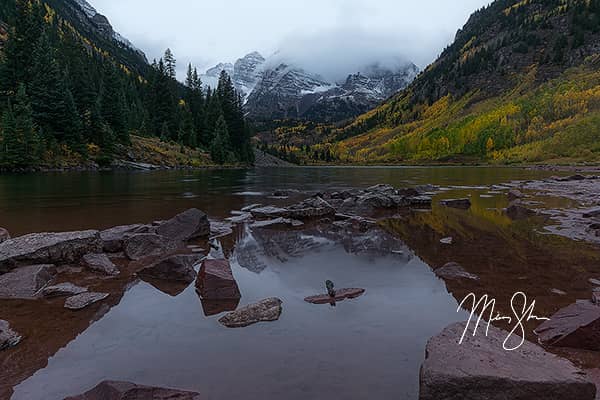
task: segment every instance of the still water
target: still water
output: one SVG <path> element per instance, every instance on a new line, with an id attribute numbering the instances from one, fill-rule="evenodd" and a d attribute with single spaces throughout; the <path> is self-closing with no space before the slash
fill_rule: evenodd
<path id="1" fill-rule="evenodd" d="M 206 399 L 417 399 L 419 370 L 427 340 L 452 322 L 466 319 L 466 311 L 455 312 L 464 291 L 497 288 L 496 297 L 508 296 L 516 283 L 537 293 L 543 312 L 569 302 L 580 288 L 575 280 L 564 288 L 570 295 L 557 301 L 549 296 L 549 289 L 567 281 L 563 275 L 553 277 L 548 265 L 549 256 L 564 275 L 570 275 L 568 263 L 576 261 L 579 272 L 598 261 L 592 254 L 563 241 L 546 244 L 529 226 L 508 223 L 497 211 L 506 204 L 505 195 L 491 190 L 490 185 L 549 176 L 547 172 L 502 168 L 311 168 L 178 172 L 37 175 L 0 177 L 0 224 L 15 234 L 105 227 L 167 218 L 189 207 L 198 207 L 217 220 L 251 203 L 284 204 L 291 200 L 270 198 L 275 189 L 319 191 L 388 183 L 398 187 L 425 184 L 443 185 L 446 196 L 471 195 L 475 205 L 470 211 L 440 210 L 418 213 L 390 225 L 394 236 L 384 238 L 398 252 L 380 251 L 378 236 L 343 238 L 317 227 L 282 233 L 241 228 L 224 246 L 231 257 L 233 272 L 243 295 L 240 306 L 273 296 L 283 299 L 283 313 L 279 321 L 254 325 L 243 329 L 226 329 L 217 322 L 219 315 L 206 315 L 193 286 L 175 294 L 142 281 L 120 282 L 128 289 L 94 314 L 64 314 L 60 303 L 0 302 L 0 316 L 30 335 L 16 351 L 0 361 L 6 372 L 0 372 L 1 390 L 14 400 L 58 399 L 84 392 L 106 378 L 199 391 Z M 365 296 L 331 306 L 305 304 L 304 297 L 322 292 L 325 279 L 331 279 L 340 287 L 365 287 Z M 430 267 L 456 260 L 481 277 L 475 289 L 438 280 Z M 455 239 L 455 246 L 440 246 L 439 239 L 450 233 Z M 543 289 L 536 282 L 536 275 L 544 276 Z M 512 254 L 506 251 L 508 246 L 520 247 Z"/>

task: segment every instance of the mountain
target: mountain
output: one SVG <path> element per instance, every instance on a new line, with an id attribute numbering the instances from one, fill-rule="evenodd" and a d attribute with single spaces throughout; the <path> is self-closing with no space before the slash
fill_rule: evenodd
<path id="1" fill-rule="evenodd" d="M 360 116 L 342 128 L 331 127 L 328 137 L 320 139 L 339 160 L 350 162 L 386 162 L 417 163 L 435 161 L 531 162 L 554 161 L 600 161 L 600 0 L 498 0 L 473 14 L 463 28 L 459 30 L 453 43 L 444 50 L 438 59 L 423 71 L 409 87 L 375 109 Z"/>
<path id="2" fill-rule="evenodd" d="M 267 121 L 277 119 L 301 119 L 324 122 L 335 122 L 356 116 L 367 111 L 407 86 L 418 73 L 418 68 L 413 63 L 399 63 L 395 68 L 387 68 L 375 63 L 354 74 L 350 74 L 343 82 L 331 82 L 317 74 L 280 60 L 275 56 L 270 59 L 266 59 L 256 51 L 238 60 L 234 64 L 222 63 L 208 70 L 202 77 L 204 84 L 212 87 L 216 84 L 219 74 L 224 70 L 229 73 L 235 86 L 244 97 L 246 109 L 250 118 L 261 121 Z"/>

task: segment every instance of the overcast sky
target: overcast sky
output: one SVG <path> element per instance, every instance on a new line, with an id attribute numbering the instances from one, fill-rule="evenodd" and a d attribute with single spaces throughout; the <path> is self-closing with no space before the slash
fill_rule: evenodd
<path id="1" fill-rule="evenodd" d="M 87 0 L 101 13 L 107 16 L 116 30 L 129 39 L 146 53 L 149 59 L 158 58 L 168 46 L 172 49 L 178 61 L 180 75 L 190 61 L 202 71 L 220 62 L 232 62 L 255 49 L 267 57 L 276 51 L 323 75 L 331 77 L 337 73 L 342 75 L 353 72 L 359 67 L 377 60 L 384 62 L 399 58 L 410 60 L 422 68 L 431 63 L 444 47 L 452 41 L 456 32 L 466 21 L 473 11 L 489 3 L 488 0 L 296 0 Z"/>

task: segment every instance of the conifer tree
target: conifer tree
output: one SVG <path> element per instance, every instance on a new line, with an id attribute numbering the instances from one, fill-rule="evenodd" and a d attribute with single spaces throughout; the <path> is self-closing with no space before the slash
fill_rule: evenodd
<path id="1" fill-rule="evenodd" d="M 220 116 L 216 123 L 214 131 L 214 137 L 210 147 L 211 157 L 213 161 L 218 164 L 223 164 L 233 161 L 233 156 L 230 151 L 230 147 L 229 136 L 227 125 L 225 120 L 223 116 Z"/>
<path id="2" fill-rule="evenodd" d="M 172 79 L 176 79 L 176 61 L 174 56 L 172 52 L 168 47 L 164 55 L 164 61 L 165 71 L 167 76 Z"/>

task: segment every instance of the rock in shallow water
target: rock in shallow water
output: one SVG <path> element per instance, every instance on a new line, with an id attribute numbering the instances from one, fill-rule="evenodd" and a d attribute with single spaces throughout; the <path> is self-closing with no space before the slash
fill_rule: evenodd
<path id="1" fill-rule="evenodd" d="M 126 225 L 114 227 L 100 232 L 100 236 L 103 243 L 103 251 L 110 253 L 117 253 L 123 250 L 124 241 L 130 235 L 142 233 L 150 233 L 152 228 L 150 226 L 139 224 L 135 224 L 133 225 Z"/>
<path id="2" fill-rule="evenodd" d="M 200 394 L 196 392 L 192 392 L 166 388 L 143 386 L 128 382 L 110 381 L 104 381 L 94 388 L 87 392 L 81 395 L 66 398 L 65 400 L 201 400 Z"/>
<path id="3" fill-rule="evenodd" d="M 75 310 L 80 310 L 85 308 L 95 303 L 103 300 L 110 296 L 108 293 L 101 293 L 88 292 L 70 297 L 66 301 L 64 307 L 68 309 Z"/>
<path id="4" fill-rule="evenodd" d="M 68 296 L 72 296 L 87 292 L 87 288 L 77 286 L 69 282 L 46 287 L 42 291 L 42 295 L 46 298 L 63 297 Z"/>
<path id="5" fill-rule="evenodd" d="M 512 204 L 506 209 L 506 213 L 509 218 L 516 221 L 526 219 L 538 215 L 535 211 L 528 208 L 522 205 L 518 204 Z"/>
<path id="6" fill-rule="evenodd" d="M 227 260 L 206 259 L 203 262 L 196 281 L 196 287 L 202 299 L 211 300 L 240 299 L 241 295 L 239 288 L 232 272 L 230 264 Z"/>
<path id="7" fill-rule="evenodd" d="M 0 351 L 8 349 L 15 346 L 19 344 L 22 338 L 18 333 L 11 329 L 9 323 L 3 320 L 0 320 Z"/>
<path id="8" fill-rule="evenodd" d="M 449 199 L 440 201 L 440 204 L 446 207 L 460 209 L 467 210 L 471 207 L 471 203 L 470 199 L 466 198 L 462 198 L 464 199 Z"/>
<path id="9" fill-rule="evenodd" d="M 581 300 L 560 310 L 547 321 L 540 325 L 535 331 L 539 338 L 541 344 L 592 350 L 596 351 L 600 350 L 600 343 L 597 338 L 600 337 L 600 307 L 591 301 Z"/>
<path id="10" fill-rule="evenodd" d="M 102 248 L 102 242 L 98 231 L 94 230 L 87 231 L 56 233 L 35 233 L 7 240 L 0 244 L 0 274 L 7 272 L 19 265 L 76 263 L 86 254 L 96 252 L 100 252 Z"/>
<path id="11" fill-rule="evenodd" d="M 463 279 L 476 280 L 480 279 L 475 275 L 471 274 L 464 270 L 462 266 L 454 262 L 444 264 L 446 265 L 433 271 L 439 277 L 445 279 L 458 280 Z"/>
<path id="12" fill-rule="evenodd" d="M 474 337 L 471 329 L 465 336 L 464 343 L 458 344 L 467 323 L 457 323 L 446 328 L 443 332 L 429 340 L 426 350 L 426 358 L 420 371 L 420 400 L 456 400 L 460 399 L 479 400 L 518 400 L 561 399 L 595 400 L 596 386 L 587 380 L 583 372 L 577 368 L 569 361 L 549 353 L 535 344 L 528 342 L 515 351 L 507 351 L 503 349 L 503 342 L 509 333 L 491 326 L 487 337 L 485 333 L 485 327 L 481 327 Z"/>
<path id="13" fill-rule="evenodd" d="M 56 268 L 52 265 L 35 265 L 33 266 L 21 267 L 9 273 L 0 276 L 0 299 L 33 299 L 38 297 L 39 293 L 56 275 Z"/>
<path id="14" fill-rule="evenodd" d="M 314 304 L 328 304 L 334 302 L 338 302 L 342 301 L 346 299 L 353 299 L 359 297 L 365 293 L 365 289 L 359 288 L 344 288 L 336 291 L 335 297 L 328 296 L 330 294 L 325 294 L 313 296 L 308 297 L 304 299 L 307 302 Z"/>
<path id="15" fill-rule="evenodd" d="M 201 257 L 193 255 L 175 255 L 159 261 L 146 267 L 139 272 L 140 276 L 170 281 L 189 283 L 193 282 L 196 278 L 196 273 L 193 267 L 200 258 Z"/>
<path id="16" fill-rule="evenodd" d="M 260 322 L 277 321 L 282 313 L 282 301 L 277 298 L 268 298 L 257 303 L 249 305 L 227 314 L 218 320 L 223 325 L 230 328 L 236 328 L 245 327 Z"/>
<path id="17" fill-rule="evenodd" d="M 174 251 L 183 244 L 172 240 L 170 238 L 155 234 L 137 234 L 127 238 L 125 241 L 124 248 L 125 255 L 131 260 L 137 261 L 147 257 L 156 257 Z"/>
<path id="18" fill-rule="evenodd" d="M 4 229 L 5 228 L 0 228 L 0 243 L 1 243 L 11 238 L 9 233 L 8 230 Z"/>
<path id="19" fill-rule="evenodd" d="M 114 263 L 110 260 L 106 254 L 99 253 L 101 254 L 89 254 L 85 255 L 82 259 L 82 265 L 95 272 L 99 272 L 106 275 L 115 276 L 120 274 L 119 270 Z"/>
<path id="20" fill-rule="evenodd" d="M 190 209 L 178 215 L 171 219 L 160 224 L 156 229 L 156 233 L 174 240 L 181 241 L 186 241 L 191 239 L 209 236 L 211 228 L 207 215 L 198 209 Z"/>

